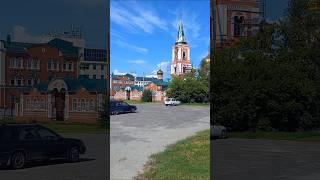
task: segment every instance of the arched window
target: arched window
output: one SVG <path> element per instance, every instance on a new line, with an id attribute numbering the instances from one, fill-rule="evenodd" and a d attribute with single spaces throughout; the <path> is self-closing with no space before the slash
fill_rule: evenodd
<path id="1" fill-rule="evenodd" d="M 90 101 L 90 111 L 95 111 L 95 102 L 92 98 Z"/>
<path id="2" fill-rule="evenodd" d="M 81 99 L 81 111 L 85 111 L 85 99 Z"/>
<path id="3" fill-rule="evenodd" d="M 45 110 L 45 99 L 43 97 L 41 100 L 41 108 L 39 109 L 44 110 Z"/>
<path id="4" fill-rule="evenodd" d="M 77 111 L 77 105 L 78 107 L 77 103 L 78 105 L 77 100 L 77 99 L 74 98 L 72 101 L 72 109 L 73 111 Z"/>
<path id="5" fill-rule="evenodd" d="M 35 98 L 33 102 L 34 106 L 33 104 L 33 110 L 38 110 L 38 100 Z"/>
<path id="6" fill-rule="evenodd" d="M 26 105 L 25 109 L 28 110 L 30 110 L 31 104 L 30 98 L 27 98 L 26 101 Z"/>
<path id="7" fill-rule="evenodd" d="M 86 111 L 89 111 L 89 99 L 86 99 Z"/>

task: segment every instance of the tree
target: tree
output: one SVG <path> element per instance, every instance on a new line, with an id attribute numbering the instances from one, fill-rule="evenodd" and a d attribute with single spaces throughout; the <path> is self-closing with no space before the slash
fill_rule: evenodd
<path id="1" fill-rule="evenodd" d="M 214 60 L 211 70 L 210 84 L 211 90 L 211 119 L 234 130 L 269 130 L 292 131 L 316 129 L 320 127 L 320 63 L 319 59 L 320 55 L 318 46 L 319 38 L 319 21 L 320 17 L 318 12 L 311 12 L 308 6 L 308 2 L 303 0 L 291 0 L 287 16 L 280 25 L 274 24 L 263 27 L 259 33 L 254 37 L 243 39 L 233 47 L 211 52 Z"/>
<path id="2" fill-rule="evenodd" d="M 142 96 L 141 101 L 144 102 L 152 102 L 152 91 L 150 90 L 144 90 Z"/>

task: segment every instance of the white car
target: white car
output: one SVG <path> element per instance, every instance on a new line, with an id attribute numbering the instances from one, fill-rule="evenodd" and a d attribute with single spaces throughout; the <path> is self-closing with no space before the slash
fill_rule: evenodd
<path id="1" fill-rule="evenodd" d="M 164 102 L 166 106 L 170 105 L 171 106 L 176 106 L 181 104 L 181 102 L 173 98 L 166 98 Z"/>
<path id="2" fill-rule="evenodd" d="M 210 136 L 212 138 L 220 138 L 222 139 L 227 138 L 227 131 L 226 127 L 219 125 L 211 125 Z"/>

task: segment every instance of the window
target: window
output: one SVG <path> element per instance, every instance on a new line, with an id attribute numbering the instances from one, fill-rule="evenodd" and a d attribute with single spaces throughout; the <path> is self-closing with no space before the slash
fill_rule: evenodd
<path id="1" fill-rule="evenodd" d="M 95 103 L 93 99 L 91 99 L 90 102 L 90 111 L 95 111 Z"/>
<path id="2" fill-rule="evenodd" d="M 10 81 L 10 83 L 12 86 L 15 85 L 15 77 L 12 77 Z"/>
<path id="3" fill-rule="evenodd" d="M 32 78 L 28 78 L 27 81 L 27 85 L 29 86 L 33 86 L 34 84 L 34 79 Z"/>
<path id="4" fill-rule="evenodd" d="M 63 69 L 65 72 L 66 68 L 66 63 L 64 63 L 63 65 Z"/>
<path id="5" fill-rule="evenodd" d="M 73 111 L 77 111 L 77 99 L 73 99 L 72 102 L 72 107 Z"/>
<path id="6" fill-rule="evenodd" d="M 72 62 L 69 62 L 68 65 L 68 70 L 71 71 L 72 71 L 73 67 L 72 69 Z"/>
<path id="7" fill-rule="evenodd" d="M 35 99 L 33 101 L 34 106 L 33 104 L 33 110 L 38 110 L 38 101 L 39 100 Z"/>
<path id="8" fill-rule="evenodd" d="M 96 65 L 93 65 L 93 70 L 96 70 Z"/>
<path id="9" fill-rule="evenodd" d="M 41 100 L 40 106 L 41 105 L 40 109 L 43 110 L 45 110 L 45 99 L 43 97 Z"/>
<path id="10" fill-rule="evenodd" d="M 46 52 L 46 49 L 44 48 L 42 48 L 42 53 Z"/>
<path id="11" fill-rule="evenodd" d="M 23 84 L 23 78 L 22 77 L 18 77 L 17 80 L 17 84 L 18 86 L 22 86 Z"/>
<path id="12" fill-rule="evenodd" d="M 104 65 L 101 65 L 101 70 L 104 70 Z"/>
<path id="13" fill-rule="evenodd" d="M 83 99 L 81 99 L 81 111 L 85 111 L 85 100 Z"/>
<path id="14" fill-rule="evenodd" d="M 29 98 L 27 98 L 26 101 L 26 105 L 25 109 L 28 110 L 30 110 L 31 104 L 31 102 Z"/>
<path id="15" fill-rule="evenodd" d="M 104 79 L 104 75 L 101 75 L 101 79 Z"/>
<path id="16" fill-rule="evenodd" d="M 23 68 L 23 59 L 21 58 L 12 58 L 10 61 L 10 67 L 12 68 L 16 68 L 20 69 Z"/>
<path id="17" fill-rule="evenodd" d="M 41 139 L 46 140 L 57 140 L 58 138 L 58 136 L 52 132 L 46 129 L 42 128 L 40 128 L 39 130 L 38 128 L 38 133 Z"/>
<path id="18" fill-rule="evenodd" d="M 184 51 L 183 53 L 183 59 L 187 58 L 186 57 L 186 53 Z"/>
<path id="19" fill-rule="evenodd" d="M 30 129 L 24 129 L 20 130 L 19 134 L 18 138 L 19 136 L 19 140 L 26 141 L 31 140 L 35 140 L 39 139 L 34 129 L 28 128 Z"/>
<path id="20" fill-rule="evenodd" d="M 89 111 L 89 99 L 86 99 L 86 111 Z"/>
<path id="21" fill-rule="evenodd" d="M 59 70 L 59 63 L 55 60 L 52 59 L 48 61 L 48 70 Z"/>
<path id="22" fill-rule="evenodd" d="M 93 75 L 93 79 L 96 79 L 96 75 Z"/>

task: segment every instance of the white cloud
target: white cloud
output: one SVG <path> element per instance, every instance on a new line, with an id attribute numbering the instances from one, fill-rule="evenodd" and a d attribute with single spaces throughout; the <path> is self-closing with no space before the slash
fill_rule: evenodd
<path id="1" fill-rule="evenodd" d="M 130 72 L 122 72 L 116 69 L 114 71 L 113 69 L 113 74 L 116 75 L 121 75 L 130 74 L 134 76 L 137 76 L 137 74 Z"/>
<path id="2" fill-rule="evenodd" d="M 113 42 L 115 43 L 119 46 L 124 48 L 128 48 L 135 51 L 139 53 L 144 53 L 142 54 L 148 53 L 148 49 L 144 48 L 134 45 L 130 44 L 120 40 L 116 41 Z"/>
<path id="3" fill-rule="evenodd" d="M 168 29 L 168 24 L 166 20 L 160 18 L 156 12 L 156 11 L 149 9 L 151 8 L 146 8 L 133 1 L 134 2 L 126 2 L 124 7 L 119 3 L 113 2 L 111 3 L 110 20 L 129 31 L 133 33 L 135 33 L 139 30 L 141 30 L 147 33 L 151 34 L 153 33 L 155 29 L 159 29 L 166 30 Z"/>
<path id="4" fill-rule="evenodd" d="M 148 63 L 144 60 L 139 59 L 137 60 L 131 60 L 127 62 L 134 64 L 141 65 Z"/>
<path id="5" fill-rule="evenodd" d="M 156 77 L 157 72 L 160 68 L 164 73 L 164 75 L 169 75 L 170 73 L 170 68 L 171 62 L 169 61 L 163 61 L 159 63 L 158 63 L 155 69 L 153 70 L 152 71 L 149 75 L 146 76 L 149 77 Z"/>
<path id="6" fill-rule="evenodd" d="M 13 41 L 22 42 L 39 43 L 43 42 L 43 37 L 39 36 L 35 36 L 30 34 L 27 32 L 27 28 L 23 26 L 19 25 L 15 25 L 17 26 L 14 26 L 13 31 L 13 35 L 12 39 Z"/>

